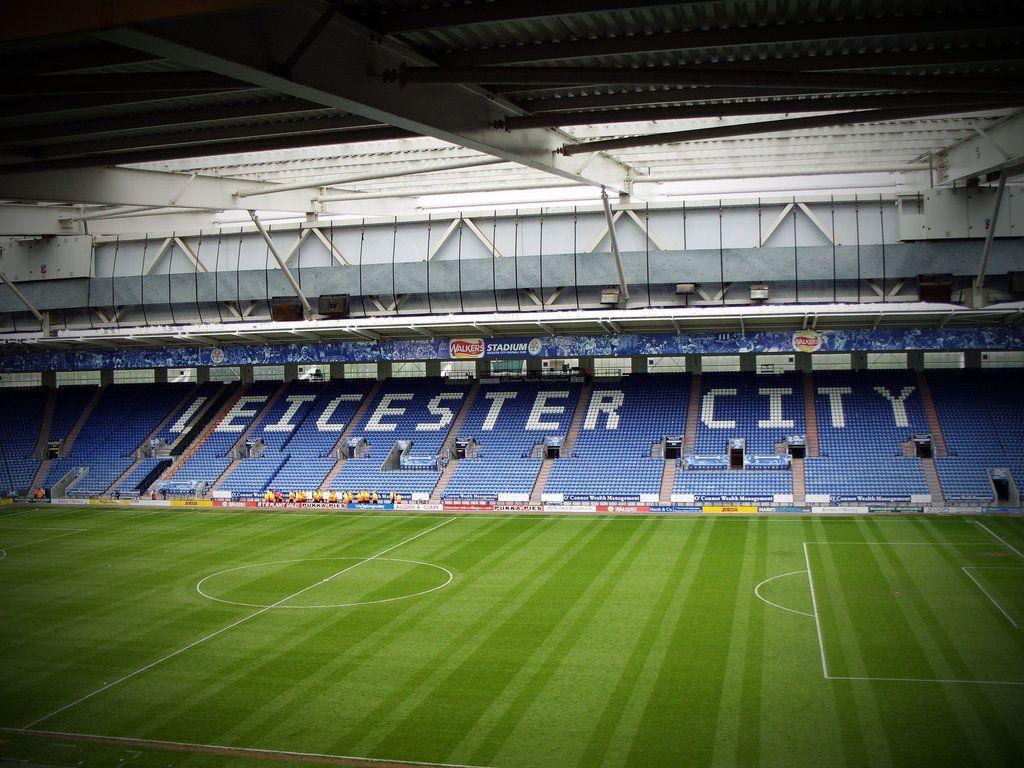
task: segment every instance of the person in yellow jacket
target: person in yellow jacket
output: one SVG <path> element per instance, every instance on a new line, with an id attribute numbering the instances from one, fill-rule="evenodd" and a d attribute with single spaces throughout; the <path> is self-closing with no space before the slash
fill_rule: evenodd
<path id="1" fill-rule="evenodd" d="M 372 493 L 371 499 L 373 504 L 378 504 L 379 502 L 379 495 L 378 493 L 375 489 Z"/>

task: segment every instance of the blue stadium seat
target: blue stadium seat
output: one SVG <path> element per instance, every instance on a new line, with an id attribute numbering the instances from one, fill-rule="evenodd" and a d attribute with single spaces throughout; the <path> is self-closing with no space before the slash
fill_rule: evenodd
<path id="1" fill-rule="evenodd" d="M 909 501 L 913 495 L 928 495 L 928 489 L 919 458 L 901 456 L 900 443 L 909 439 L 912 434 L 927 434 L 928 426 L 915 375 L 908 371 L 885 370 L 856 372 L 816 372 L 814 376 L 820 455 L 806 460 L 807 494 L 825 494 L 836 501 L 865 501 L 876 500 Z"/>

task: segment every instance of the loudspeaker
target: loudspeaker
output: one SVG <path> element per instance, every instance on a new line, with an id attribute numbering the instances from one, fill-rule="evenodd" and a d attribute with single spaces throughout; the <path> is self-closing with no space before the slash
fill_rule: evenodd
<path id="1" fill-rule="evenodd" d="M 940 303 L 951 303 L 953 285 L 951 276 L 945 275 L 920 275 L 918 285 L 918 299 L 923 302 Z"/>
<path id="2" fill-rule="evenodd" d="M 1008 273 L 1008 291 L 1012 294 L 1024 294 L 1024 272 L 1020 271 L 1012 271 Z"/>
<path id="3" fill-rule="evenodd" d="M 318 314 L 327 316 L 340 317 L 348 317 L 350 312 L 349 305 L 349 296 L 344 294 L 336 294 L 334 295 L 321 295 L 318 299 Z"/>
<path id="4" fill-rule="evenodd" d="M 303 320 L 303 315 L 301 306 L 294 297 L 274 297 L 271 301 L 271 317 L 273 321 L 280 322 L 291 322 Z"/>

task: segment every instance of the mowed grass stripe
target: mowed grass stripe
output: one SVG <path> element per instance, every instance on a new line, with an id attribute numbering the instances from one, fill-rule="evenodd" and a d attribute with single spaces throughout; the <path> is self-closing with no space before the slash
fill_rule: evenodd
<path id="1" fill-rule="evenodd" d="M 564 545 L 551 549 L 550 555 L 534 565 L 515 591 L 506 593 L 504 602 L 492 604 L 487 620 L 472 639 L 462 645 L 459 653 L 450 655 L 417 689 L 398 689 L 382 703 L 394 712 L 395 717 L 387 722 L 373 723 L 364 719 L 365 735 L 356 744 L 361 753 L 407 755 L 429 734 L 435 750 L 430 759 L 446 763 L 463 735 L 482 714 L 491 700 L 507 686 L 524 658 L 530 655 L 557 626 L 566 610 L 589 586 L 595 569 L 603 565 L 609 550 L 609 540 L 601 535 L 617 522 L 610 518 L 579 527 Z M 451 690 L 460 690 L 457 706 L 444 694 Z"/>
<path id="2" fill-rule="evenodd" d="M 746 526 L 746 536 L 740 560 L 736 591 L 732 606 L 733 621 L 728 633 L 728 642 L 724 648 L 725 658 L 718 712 L 708 712 L 708 717 L 713 715 L 718 724 L 711 741 L 711 752 L 705 765 L 730 767 L 736 765 L 738 749 L 744 732 L 748 730 L 745 724 L 759 719 L 756 712 L 743 712 L 744 700 L 749 693 L 745 688 L 747 668 L 752 660 L 749 653 L 749 645 L 763 635 L 764 611 L 755 609 L 755 603 L 760 604 L 753 592 L 752 585 L 758 581 L 757 575 L 763 571 L 764 558 L 758 555 L 764 551 L 766 526 L 763 520 L 754 520 Z M 756 729 L 751 742 L 757 743 L 760 729 Z M 722 595 L 724 609 L 727 604 L 727 595 Z"/>
<path id="3" fill-rule="evenodd" d="M 127 667 L 139 667 L 156 657 L 154 649 L 179 647 L 244 613 L 245 609 L 217 605 L 194 594 L 195 575 L 211 567 L 218 557 L 243 556 L 253 546 L 264 546 L 267 536 L 281 538 L 282 531 L 266 532 L 257 527 L 251 536 L 242 536 L 233 529 L 220 536 L 191 534 L 180 545 L 163 552 L 167 544 L 154 540 L 147 549 L 144 541 L 128 561 L 136 564 L 130 578 L 102 566 L 99 571 L 103 578 L 89 590 L 80 575 L 72 575 L 73 588 L 62 591 L 63 618 L 48 627 L 45 620 L 24 621 L 15 629 L 30 662 L 39 652 L 32 648 L 39 644 L 51 648 L 46 665 L 22 665 L 17 676 L 21 686 L 12 693 L 23 695 L 25 687 L 81 694 L 107 680 L 119 678 Z M 367 530 L 359 542 L 373 543 L 393 533 L 391 528 Z M 292 539 L 310 546 L 323 538 L 322 533 L 313 528 Z M 12 640 L 9 657 L 13 666 L 17 657 L 18 643 Z M 111 559 L 109 550 L 100 548 L 101 566 Z M 20 590 L 31 596 L 39 593 L 25 583 Z M 53 709 L 58 705 L 52 700 L 40 704 L 40 709 Z M 87 549 L 79 557 L 84 562 L 95 554 Z M 81 638 L 77 643 L 67 643 L 69 637 Z M 83 627 L 86 631 L 71 632 L 71 627 Z M 116 624 L 116 634 L 104 630 Z M 42 565 L 50 571 L 50 560 Z"/>
<path id="4" fill-rule="evenodd" d="M 207 634 L 171 651 L 164 655 L 110 682 L 106 682 L 100 687 L 57 709 L 33 719 L 26 727 L 30 728 L 63 715 L 75 707 L 102 694 L 107 690 L 139 675 L 174 657 L 186 652 L 192 648 L 224 633 L 245 622 L 255 619 L 274 607 L 272 605 L 247 614 Z M 415 534 L 411 537 L 376 553 L 366 559 L 382 555 L 408 541 L 451 521 L 446 521 Z M 280 602 L 289 598 L 285 597 Z"/>
<path id="5" fill-rule="evenodd" d="M 937 669 L 976 666 L 978 650 L 988 647 L 992 663 L 1024 663 L 1024 648 L 984 635 L 977 644 L 968 631 L 987 632 L 992 606 L 945 605 L 936 587 L 953 564 L 1017 561 L 977 524 L 953 518 L 750 519 L 464 517 L 394 554 L 450 567 L 457 579 L 441 591 L 405 602 L 347 609 L 274 611 L 167 662 L 72 710 L 61 730 L 305 752 L 536 768 L 682 764 L 739 765 L 1016 765 L 1024 751 L 1024 690 L 995 686 L 823 679 L 814 619 L 780 611 L 755 599 L 752 587 L 767 576 L 801 569 L 804 541 L 855 541 L 849 545 L 810 545 L 819 609 L 834 611 L 829 652 L 864 654 L 861 637 L 843 638 L 837 623 L 897 590 L 910 632 L 877 620 L 872 628 L 896 665 L 913 664 L 916 653 Z M 429 525 L 426 519 L 322 516 L 195 512 L 126 513 L 89 510 L 74 522 L 95 529 L 80 547 L 60 547 L 25 558 L 6 577 L 0 562 L 0 625 L 28 616 L 25 627 L 40 633 L 38 647 L 0 643 L 0 723 L 24 724 L 26 703 L 60 695 L 67 683 L 42 677 L 7 696 L 9 661 L 36 672 L 47 669 L 47 621 L 53 619 L 68 638 L 65 661 L 90 658 L 125 626 L 149 620 L 155 634 L 138 634 L 128 651 L 156 653 L 181 626 L 209 611 L 244 616 L 247 608 L 202 606 L 193 584 L 202 576 L 237 564 L 320 555 L 346 557 L 376 540 L 377 525 Z M 1024 527 L 1020 519 L 986 518 L 980 520 L 1012 544 Z M 73 514 L 33 512 L 24 524 L 72 525 Z M 34 763 L 64 763 L 72 754 L 13 752 Z M 139 768 L 158 768 L 173 760 L 140 747 Z M 90 595 L 80 624 L 70 620 L 77 590 Z M 800 596 L 800 575 L 775 584 L 786 597 Z M 397 575 L 372 581 L 378 594 L 403 580 Z M 177 756 L 174 764 L 207 765 L 209 756 Z M 83 663 L 68 668 L 67 675 L 102 675 Z M 264 578 L 259 589 L 273 593 L 282 581 Z M 899 546 L 911 542 L 936 542 L 936 546 Z"/>
<path id="6" fill-rule="evenodd" d="M 481 603 L 481 599 L 501 599 L 493 585 L 482 586 L 490 574 L 513 570 L 512 566 L 537 539 L 551 534 L 555 523 L 481 525 L 468 520 L 459 523 L 469 531 L 448 546 L 447 552 L 435 551 L 421 555 L 427 560 L 447 562 L 457 575 L 454 582 L 432 601 L 412 601 L 399 610 L 375 611 L 353 615 L 358 624 L 348 627 L 352 641 L 337 658 L 328 659 L 324 668 L 307 680 L 296 694 L 280 702 L 274 711 L 283 713 L 303 696 L 317 708 L 330 713 L 337 726 L 330 731 L 330 748 L 350 747 L 368 725 L 393 719 L 384 702 L 391 691 L 402 689 L 413 691 L 424 685 L 428 674 L 448 662 L 457 649 L 479 632 L 480 622 L 487 622 L 490 603 Z M 387 669 L 386 687 L 381 688 L 375 670 Z M 265 725 L 273 727 L 268 716 L 262 716 L 257 731 Z M 348 694 L 339 698 L 338 690 L 344 688 Z M 368 690 L 376 684 L 378 691 Z"/>
<path id="7" fill-rule="evenodd" d="M 290 610 L 266 611 L 250 624 L 242 625 L 148 672 L 123 688 L 73 715 L 76 721 L 81 723 L 117 721 L 118 733 L 142 734 L 146 737 L 223 743 L 224 734 L 222 721 L 233 706 L 240 713 L 250 711 L 254 701 L 264 702 L 274 695 L 275 691 L 260 691 L 258 696 L 245 695 L 246 684 L 253 679 L 264 679 L 277 684 L 277 694 L 283 690 L 279 682 L 308 666 L 316 658 L 304 650 L 311 635 L 324 627 L 326 615 L 343 615 L 339 609 L 327 613 L 321 610 L 299 611 Z M 346 543 L 347 550 L 368 558 L 383 541 L 394 542 L 397 531 L 389 529 L 388 537 L 380 534 Z M 174 687 L 176 694 L 170 702 L 148 696 L 151 686 Z M 405 521 L 400 536 L 407 537 L 409 523 L 418 524 L 421 533 L 426 522 L 439 523 L 437 519 Z M 212 680 L 201 672 L 212 667 L 219 671 Z M 358 561 L 337 564 L 337 569 L 352 567 Z M 231 698 L 235 691 L 243 692 L 241 698 Z M 211 735 L 204 732 L 210 726 L 215 729 Z"/>
<path id="8" fill-rule="evenodd" d="M 698 561 L 695 576 L 682 592 L 683 601 L 672 627 L 666 650 L 668 655 L 659 666 L 643 706 L 643 713 L 634 733 L 627 761 L 629 765 L 657 766 L 675 764 L 707 765 L 711 762 L 727 663 L 729 637 L 742 566 L 741 555 L 750 531 L 750 525 L 736 525 L 728 520 L 708 520 L 709 537 L 694 557 Z M 657 734 L 674 733 L 681 735 L 675 739 L 658 738 Z M 699 682 L 695 672 L 702 669 Z"/>
<path id="9" fill-rule="evenodd" d="M 381 614 L 379 605 L 366 614 L 350 610 L 305 612 L 287 611 L 261 617 L 260 625 L 240 629 L 237 633 L 214 640 L 209 645 L 153 671 L 93 706 L 76 712 L 76 728 L 116 726 L 116 732 L 150 737 L 223 743 L 226 736 L 224 723 L 261 709 L 264 703 L 273 703 L 279 695 L 290 693 L 292 676 L 319 669 L 318 665 L 335 647 L 342 656 L 347 647 L 343 636 L 336 643 L 318 644 L 321 638 L 332 638 L 332 630 L 352 622 L 352 617 L 357 617 L 350 635 L 356 637 L 367 616 Z M 300 705 L 268 729 L 255 729 L 258 740 L 237 743 L 272 748 L 285 748 L 268 737 L 277 729 L 294 739 L 296 731 L 315 738 L 332 736 L 332 731 L 315 732 Z M 304 706 L 323 715 L 324 710 L 316 701 L 317 695 L 336 694 L 338 681 L 328 679 L 318 692 L 312 685 Z M 150 695 L 152 689 L 174 688 L 176 695 L 168 699 Z M 314 745 L 313 751 L 337 752 L 326 743 Z M 202 672 L 210 668 L 219 670 L 215 679 L 210 680 Z M 348 664 L 353 672 L 367 671 L 362 665 Z M 349 705 L 360 703 L 344 697 Z M 301 687 L 295 694 L 301 701 Z"/>
<path id="10" fill-rule="evenodd" d="M 849 668 L 864 669 L 870 659 L 872 637 L 866 638 L 867 646 L 862 648 L 862 639 L 855 630 L 857 620 L 867 614 L 874 617 L 871 600 L 859 601 L 855 595 L 847 595 L 830 545 L 807 543 L 808 559 L 813 576 L 813 589 L 817 599 L 817 609 L 822 628 L 822 641 L 829 675 L 843 675 Z M 844 760 L 853 765 L 865 764 L 886 766 L 893 765 L 892 751 L 887 732 L 881 720 L 878 701 L 873 687 L 832 680 L 828 684 L 836 707 L 836 719 L 844 746 Z M 828 541 L 833 539 L 826 521 L 814 520 L 809 523 L 806 542 Z M 854 520 L 854 530 L 848 534 L 850 541 L 864 541 L 864 530 Z"/>
<path id="11" fill-rule="evenodd" d="M 458 538 L 439 549 L 420 555 L 424 560 L 449 562 L 457 575 L 453 583 L 433 600 L 418 600 L 381 610 L 337 612 L 319 628 L 312 631 L 292 651 L 297 657 L 300 651 L 309 659 L 291 688 L 280 690 L 267 699 L 265 705 L 245 712 L 227 734 L 233 743 L 287 742 L 296 712 L 308 706 L 322 712 L 338 707 L 338 691 L 355 685 L 351 679 L 369 669 L 387 669 L 389 680 L 394 670 L 386 659 L 418 652 L 417 641 L 424 636 L 423 621 L 458 599 L 458 593 L 472 587 L 474 573 L 500 569 L 524 544 L 545 533 L 546 526 L 527 527 L 507 524 L 477 526 L 468 521 L 460 521 Z M 318 735 L 324 738 L 321 748 L 334 750 L 350 744 L 338 733 L 355 719 L 346 711 L 336 711 L 335 727 Z M 346 694 L 341 701 L 359 712 L 361 704 Z M 325 650 L 333 640 L 339 646 L 336 653 Z M 361 709 L 370 706 L 370 700 L 365 700 Z"/>
<path id="12" fill-rule="evenodd" d="M 577 655 L 586 656 L 588 652 L 584 644 L 598 614 L 607 604 L 619 583 L 629 577 L 629 571 L 644 552 L 661 523 L 651 519 L 638 521 L 622 521 L 615 527 L 627 529 L 617 550 L 598 568 L 586 590 L 565 611 L 559 622 L 530 655 L 524 654 L 514 676 L 470 729 L 449 756 L 464 755 L 470 763 L 492 765 L 538 699 L 553 694 L 548 687 L 557 670 L 578 664 Z"/>
<path id="13" fill-rule="evenodd" d="M 649 586 L 657 598 L 634 618 L 641 630 L 634 640 L 631 652 L 618 672 L 610 693 L 605 693 L 603 705 L 598 716 L 589 722 L 584 730 L 589 730 L 580 765 L 626 765 L 632 747 L 643 731 L 642 726 L 658 671 L 665 665 L 672 652 L 671 630 L 683 608 L 687 591 L 695 578 L 713 529 L 708 521 L 702 520 L 687 527 L 677 555 L 667 570 L 657 574 L 656 582 Z M 602 706 L 599 698 L 595 705 Z"/>
<path id="14" fill-rule="evenodd" d="M 1005 739 L 1005 734 L 992 732 L 985 723 L 985 712 L 992 709 L 984 696 L 977 688 L 936 684 L 937 692 L 928 709 L 926 723 L 921 713 L 909 713 L 900 705 L 889 706 L 884 721 L 898 733 L 893 739 L 900 745 L 902 754 L 897 754 L 897 762 L 904 762 L 912 758 L 917 746 L 900 737 L 905 734 L 906 726 L 896 729 L 892 722 L 914 723 L 918 730 L 929 730 L 936 721 L 946 723 L 942 733 L 932 734 L 944 744 L 947 757 L 960 750 L 960 760 L 979 760 L 987 765 L 1007 755 L 1006 748 L 1012 749 L 1012 740 Z M 901 548 L 882 544 L 875 556 L 884 559 L 883 566 L 888 578 L 909 593 L 910 619 L 920 637 L 920 641 L 938 678 L 970 680 L 979 675 L 979 670 L 971 668 L 960 652 L 945 622 L 941 621 L 937 612 L 942 610 L 941 598 L 933 584 L 922 583 L 913 573 L 906 562 L 908 546 Z M 933 551 L 947 565 L 952 581 L 962 581 L 963 575 L 959 566 L 964 560 L 955 549 L 938 543 Z M 952 631 L 969 630 L 969 622 Z"/>

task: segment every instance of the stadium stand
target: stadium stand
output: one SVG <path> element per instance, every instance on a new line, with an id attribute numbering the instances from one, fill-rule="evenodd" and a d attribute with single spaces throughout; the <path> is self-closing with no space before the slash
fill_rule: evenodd
<path id="1" fill-rule="evenodd" d="M 144 439 L 172 408 L 179 404 L 189 385 L 165 384 L 161 385 L 123 384 L 103 387 L 95 407 L 82 423 L 80 432 L 66 455 L 52 462 L 47 482 L 50 487 L 75 468 L 84 467 L 88 471 L 67 491 L 70 496 L 96 496 L 105 491 L 135 460 L 134 454 Z"/>
<path id="2" fill-rule="evenodd" d="M 935 460 L 946 500 L 957 502 L 990 502 L 995 494 L 990 476 L 993 469 L 1007 468 L 1018 485 L 1024 477 L 1024 454 L 1020 448 L 1024 433 L 1024 415 L 1020 406 L 1020 390 L 1019 381 L 998 371 L 934 371 L 928 373 L 929 384 L 946 440 L 947 456 L 938 456 Z"/>
<path id="3" fill-rule="evenodd" d="M 78 420 L 97 390 L 96 386 L 63 386 L 56 389 L 57 394 L 49 439 L 53 441 L 63 441 L 68 438 Z"/>
<path id="4" fill-rule="evenodd" d="M 180 483 L 193 483 L 213 485 L 232 462 L 231 449 L 241 435 L 280 386 L 280 382 L 263 381 L 247 386 L 241 386 L 213 420 L 212 427 L 192 447 L 189 454 L 168 478 Z"/>
<path id="5" fill-rule="evenodd" d="M 326 384 L 303 418 L 297 415 L 291 422 L 298 425 L 292 433 L 281 433 L 285 438 L 280 450 L 288 455 L 287 461 L 267 486 L 280 489 L 318 489 L 338 462 L 330 455 L 356 412 L 360 403 L 373 384 L 371 380 L 336 380 Z"/>
<path id="6" fill-rule="evenodd" d="M 816 372 L 813 377 L 817 407 L 820 456 L 809 458 L 805 461 L 807 493 L 840 501 L 861 501 L 880 500 L 907 501 L 928 496 L 928 489 L 919 458 L 904 455 L 900 446 L 914 434 L 927 435 L 928 427 L 915 375 L 909 371 L 877 371 L 851 372 Z"/>
<path id="7" fill-rule="evenodd" d="M 47 490 L 66 477 L 70 496 L 135 495 L 156 470 L 176 456 L 180 459 L 163 477 L 182 493 L 222 491 L 236 498 L 258 498 L 267 490 L 395 491 L 419 499 L 525 501 L 535 497 L 551 501 L 736 501 L 838 503 L 865 501 L 991 503 L 996 494 L 992 473 L 1009 474 L 1011 489 L 1024 475 L 1024 458 L 1017 448 L 1024 437 L 1024 420 L 1015 379 L 991 370 L 885 371 L 768 374 L 636 374 L 597 380 L 588 386 L 573 377 L 496 378 L 473 381 L 437 378 L 353 379 L 235 384 L 146 384 L 8 389 L 0 410 L 4 486 L 26 493 L 37 476 Z M 663 458 L 662 439 L 686 440 L 690 431 L 693 450 L 680 461 Z M 806 457 L 787 466 L 787 438 L 812 433 Z M 730 469 L 729 443 L 743 440 L 744 467 Z M 62 445 L 59 457 L 41 462 L 42 449 L 50 439 Z M 930 436 L 935 458 L 917 455 Z M 453 459 L 456 439 L 466 457 Z"/>
<path id="8" fill-rule="evenodd" d="M 778 497 L 791 498 L 793 493 L 791 471 L 767 468 L 725 469 L 730 440 L 743 439 L 745 458 L 779 455 L 788 437 L 806 433 L 802 375 L 789 372 L 779 374 L 708 373 L 702 376 L 692 455 L 723 457 L 722 469 L 704 469 L 689 466 L 675 475 L 675 494 L 699 500 L 744 501 L 759 500 L 770 501 Z"/>
<path id="9" fill-rule="evenodd" d="M 40 466 L 41 457 L 36 449 L 40 442 L 45 443 L 46 436 L 40 441 L 41 428 L 45 428 L 44 412 L 49 395 L 48 389 L 38 387 L 7 390 L 0 402 L 0 446 L 2 450 L 0 457 L 0 477 L 5 481 L 3 485 L 23 494 L 29 489 Z"/>
<path id="10" fill-rule="evenodd" d="M 264 446 L 256 458 L 242 458 L 237 467 L 221 486 L 221 490 L 230 491 L 235 497 L 256 497 L 272 486 L 283 489 L 311 490 L 319 487 L 335 462 L 329 454 L 369 386 L 367 381 L 340 380 L 327 383 L 293 382 L 252 431 L 250 438 L 262 442 Z"/>
<path id="11" fill-rule="evenodd" d="M 492 380 L 483 382 L 458 438 L 475 441 L 480 448 L 472 457 L 459 460 L 453 476 L 443 494 L 444 498 L 463 498 L 495 499 L 500 496 L 519 497 L 529 494 L 535 483 L 542 461 L 538 448 L 544 437 L 565 437 L 581 388 L 580 383 L 567 380 L 548 381 Z"/>
<path id="12" fill-rule="evenodd" d="M 328 487 L 337 491 L 368 489 L 386 493 L 394 491 L 406 496 L 429 497 L 440 477 L 437 458 L 469 388 L 468 381 L 431 377 L 422 379 L 400 378 L 385 381 L 371 401 L 365 415 L 350 433 L 353 440 L 366 440 L 367 451 L 362 457 L 346 459 Z M 433 468 L 397 468 L 400 450 L 397 446 L 399 441 L 408 441 L 404 456 L 435 460 Z M 384 468 L 389 458 L 396 467 Z"/>
<path id="13" fill-rule="evenodd" d="M 595 381 L 580 433 L 571 457 L 554 461 L 546 493 L 573 499 L 635 500 L 642 496 L 659 494 L 664 459 L 654 453 L 654 445 L 669 436 L 681 438 L 685 432 L 686 406 L 691 377 L 686 375 L 645 375 L 637 374 L 615 381 Z"/>
<path id="14" fill-rule="evenodd" d="M 219 382 L 205 382 L 194 387 L 188 397 L 187 405 L 179 409 L 174 419 L 168 421 L 154 436 L 156 440 L 172 445 L 187 433 L 189 426 L 204 414 L 204 408 L 208 407 L 219 391 L 225 386 Z"/>

